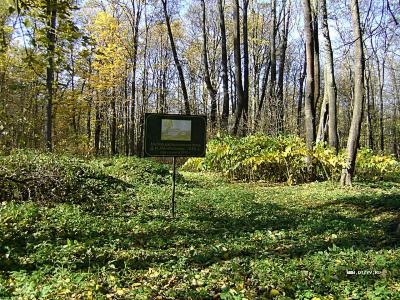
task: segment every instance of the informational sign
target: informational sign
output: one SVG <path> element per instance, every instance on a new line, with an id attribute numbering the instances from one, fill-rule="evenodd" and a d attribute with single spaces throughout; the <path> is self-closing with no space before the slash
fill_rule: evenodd
<path id="1" fill-rule="evenodd" d="M 205 156 L 206 144 L 206 116 L 200 115 L 184 115 L 162 114 L 149 113 L 145 115 L 145 132 L 144 155 L 149 156 L 189 157 L 201 157 Z"/>

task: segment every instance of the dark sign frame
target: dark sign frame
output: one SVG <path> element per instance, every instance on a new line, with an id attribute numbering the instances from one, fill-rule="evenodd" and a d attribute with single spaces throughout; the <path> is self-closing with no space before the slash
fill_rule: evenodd
<path id="1" fill-rule="evenodd" d="M 169 157 L 204 157 L 206 150 L 206 128 L 207 120 L 205 115 L 189 115 L 169 114 L 147 113 L 145 114 L 144 131 L 144 156 Z"/>

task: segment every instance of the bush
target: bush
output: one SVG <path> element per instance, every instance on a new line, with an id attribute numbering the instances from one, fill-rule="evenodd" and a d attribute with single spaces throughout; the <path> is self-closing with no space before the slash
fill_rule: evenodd
<path id="1" fill-rule="evenodd" d="M 227 136 L 211 140 L 207 146 L 207 153 L 204 159 L 199 158 L 189 159 L 182 168 L 186 170 L 203 171 L 212 171 L 221 172 L 233 179 L 246 180 L 264 180 L 272 182 L 286 182 L 290 184 L 302 182 L 306 179 L 306 162 L 307 150 L 304 141 L 296 136 L 286 136 L 270 137 L 258 134 L 239 138 Z M 380 155 L 374 154 L 370 149 L 360 149 L 357 159 L 356 173 L 359 178 L 368 179 L 398 179 L 400 175 L 400 163 L 391 156 Z M 343 150 L 337 156 L 335 151 L 325 143 L 319 143 L 314 147 L 313 158 L 317 179 L 324 180 L 338 180 L 342 169 L 346 164 L 346 156 Z"/>
<path id="2" fill-rule="evenodd" d="M 119 157 L 117 158 L 112 158 L 99 160 L 93 162 L 107 174 L 125 181 L 131 184 L 170 184 L 170 171 L 168 165 L 163 164 L 147 159 L 132 157 Z"/>
<path id="3" fill-rule="evenodd" d="M 196 159 L 189 159 L 183 167 L 183 169 L 190 170 L 209 170 L 221 172 L 232 178 L 248 180 L 266 180 L 276 182 L 288 181 L 289 182 L 296 182 L 304 180 L 305 157 L 307 152 L 304 142 L 298 137 L 294 136 L 282 136 L 274 138 L 261 135 L 251 135 L 243 138 L 237 138 L 229 136 L 215 139 L 210 141 L 207 146 L 207 154 L 204 160 Z"/>
<path id="4" fill-rule="evenodd" d="M 106 199 L 112 192 L 125 191 L 131 188 L 132 186 L 114 177 L 107 175 L 97 168 L 82 160 L 66 156 L 59 156 L 52 154 L 42 154 L 35 152 L 18 150 L 7 156 L 0 156 L 0 199 L 5 200 L 31 200 L 47 202 L 69 202 L 73 203 L 84 202 L 88 200 L 99 200 L 99 198 Z"/>
<path id="5" fill-rule="evenodd" d="M 356 173 L 359 178 L 377 180 L 377 179 L 384 180 L 400 180 L 400 162 L 396 160 L 393 156 L 387 155 L 378 154 L 374 153 L 371 149 L 365 148 L 361 148 L 358 152 L 356 163 Z"/>

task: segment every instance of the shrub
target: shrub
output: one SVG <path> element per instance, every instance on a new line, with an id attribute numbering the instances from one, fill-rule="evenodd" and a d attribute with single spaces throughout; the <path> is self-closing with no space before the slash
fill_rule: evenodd
<path id="1" fill-rule="evenodd" d="M 344 151 L 340 151 L 337 156 L 334 148 L 332 148 L 324 142 L 320 142 L 315 146 L 313 154 L 314 160 L 316 167 L 316 171 L 319 176 L 326 179 L 337 180 L 340 178 L 341 173 L 342 169 L 346 166 L 346 156 Z"/>
<path id="2" fill-rule="evenodd" d="M 147 159 L 132 157 L 118 157 L 116 158 L 111 158 L 95 161 L 93 162 L 107 174 L 125 181 L 131 184 L 170 184 L 170 171 L 168 165 L 163 164 Z"/>
<path id="3" fill-rule="evenodd" d="M 75 203 L 90 200 L 106 199 L 109 194 L 117 191 L 128 190 L 131 186 L 120 180 L 104 173 L 99 169 L 82 160 L 66 156 L 59 156 L 52 154 L 42 154 L 35 152 L 18 150 L 7 156 L 0 156 L 0 199 L 5 200 L 31 200 L 49 202 L 71 202 Z"/>
<path id="4" fill-rule="evenodd" d="M 307 150 L 304 141 L 296 136 L 285 136 L 271 137 L 258 134 L 239 138 L 227 136 L 211 140 L 207 146 L 207 153 L 204 159 L 199 158 L 189 159 L 182 168 L 186 170 L 205 171 L 203 170 L 221 172 L 233 179 L 246 180 L 266 180 L 272 182 L 286 182 L 290 184 L 302 182 L 306 179 L 305 174 Z M 359 178 L 381 179 L 398 179 L 400 175 L 400 163 L 391 156 L 379 155 L 368 149 L 361 149 L 358 154 L 357 159 L 356 173 Z M 337 156 L 335 151 L 325 143 L 319 143 L 314 147 L 313 158 L 317 179 L 325 180 L 327 179 L 338 180 L 342 169 L 346 164 L 346 156 L 343 150 Z"/>
<path id="5" fill-rule="evenodd" d="M 356 173 L 359 178 L 377 180 L 375 179 L 396 180 L 400 180 L 400 162 L 396 160 L 393 156 L 374 153 L 371 149 L 365 148 L 361 148 L 358 152 L 356 163 Z"/>
<path id="6" fill-rule="evenodd" d="M 299 137 L 293 136 L 282 136 L 274 138 L 258 134 L 239 138 L 228 136 L 215 139 L 210 141 L 207 146 L 207 154 L 205 159 L 189 159 L 182 168 L 188 170 L 211 170 L 221 172 L 227 175 L 231 178 L 250 180 L 265 180 L 277 182 L 286 181 L 291 182 L 295 182 L 303 180 L 303 171 L 305 167 L 305 162 L 306 148 L 304 143 Z"/>

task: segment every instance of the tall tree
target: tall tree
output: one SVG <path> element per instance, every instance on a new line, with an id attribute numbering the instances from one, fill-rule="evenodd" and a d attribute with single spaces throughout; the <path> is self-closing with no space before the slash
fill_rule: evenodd
<path id="1" fill-rule="evenodd" d="M 329 108 L 328 91 L 327 92 L 328 87 L 326 83 L 325 82 L 324 90 L 324 94 L 323 101 L 321 105 L 319 123 L 317 131 L 316 141 L 317 143 L 326 140 L 326 135 L 328 127 Z M 324 73 L 324 77 L 327 81 L 327 69 L 325 65 Z"/>
<path id="2" fill-rule="evenodd" d="M 221 33 L 221 62 L 222 70 L 221 74 L 223 87 L 223 105 L 221 119 L 221 127 L 223 131 L 228 131 L 229 105 L 229 90 L 228 67 L 228 61 L 227 44 L 226 29 L 224 11 L 224 0 L 218 0 L 219 20 L 219 25 Z"/>
<path id="3" fill-rule="evenodd" d="M 222 72 L 223 94 L 223 107 L 221 119 L 221 126 L 224 131 L 228 130 L 229 105 L 229 96 L 228 65 L 227 42 L 226 33 L 225 18 L 224 13 L 223 0 L 218 0 L 219 16 L 219 20 L 221 35 L 221 58 Z"/>
<path id="4" fill-rule="evenodd" d="M 373 104 L 372 101 L 373 96 L 371 95 L 373 94 L 371 90 L 372 90 L 371 85 L 372 85 L 371 81 L 371 71 L 369 66 L 367 67 L 366 68 L 366 74 L 365 78 L 366 84 L 366 105 L 367 121 L 368 141 L 368 148 L 373 150 L 374 148 L 373 124 L 372 115 Z"/>
<path id="5" fill-rule="evenodd" d="M 130 27 L 131 27 L 132 43 L 131 51 L 129 51 L 132 67 L 131 76 L 132 74 L 131 85 L 130 114 L 129 119 L 129 144 L 127 148 L 127 154 L 132 155 L 136 154 L 135 145 L 136 138 L 135 135 L 135 124 L 136 104 L 136 80 L 137 66 L 138 56 L 139 34 L 139 24 L 140 24 L 143 7 L 145 4 L 142 3 L 142 1 L 130 0 L 131 4 L 126 10 Z"/>
<path id="6" fill-rule="evenodd" d="M 271 19 L 270 36 L 270 78 L 268 94 L 270 108 L 272 108 L 272 104 L 275 103 L 276 99 L 275 87 L 276 85 L 276 64 L 277 66 L 276 59 L 276 46 L 277 24 L 277 19 L 276 0 L 272 0 L 271 3 L 271 15 L 272 21 Z M 272 116 L 272 110 L 270 116 L 271 118 Z"/>
<path id="7" fill-rule="evenodd" d="M 242 9 L 243 13 L 243 27 L 242 25 L 243 33 L 243 102 L 242 106 L 243 114 L 242 112 L 243 122 L 243 135 L 246 135 L 248 130 L 248 125 L 249 93 L 249 53 L 248 30 L 248 12 L 249 0 L 243 0 L 243 5 Z"/>
<path id="8" fill-rule="evenodd" d="M 313 172 L 312 155 L 315 138 L 315 115 L 314 92 L 315 92 L 314 85 L 314 81 L 315 77 L 314 70 L 315 65 L 314 58 L 314 49 L 313 30 L 311 12 L 310 0 L 303 0 L 304 22 L 305 41 L 306 47 L 306 63 L 307 67 L 306 76 L 305 104 L 305 120 L 306 142 L 308 152 L 307 157 L 307 166 L 309 175 L 312 180 Z"/>
<path id="9" fill-rule="evenodd" d="M 170 21 L 170 17 L 168 13 L 168 0 L 161 0 L 163 7 L 164 14 L 167 27 L 168 34 L 170 42 L 171 49 L 173 54 L 174 61 L 177 69 L 183 96 L 184 100 L 185 114 L 189 115 L 191 110 L 190 109 L 189 99 L 188 95 L 182 66 L 180 60 L 179 60 L 177 51 L 171 27 Z"/>
<path id="10" fill-rule="evenodd" d="M 320 89 L 321 82 L 320 77 L 321 77 L 320 72 L 320 58 L 319 35 L 319 24 L 318 20 L 319 10 L 319 1 L 311 1 L 311 7 L 312 29 L 313 38 L 314 58 L 314 106 L 317 106 L 321 94 Z"/>
<path id="11" fill-rule="evenodd" d="M 284 130 L 284 118 L 285 114 L 284 95 L 284 79 L 285 71 L 286 55 L 287 45 L 289 30 L 289 24 L 291 15 L 291 11 L 290 2 L 288 7 L 286 10 L 286 3 L 284 3 L 283 11 L 283 15 L 281 35 L 281 43 L 279 51 L 279 58 L 280 56 L 279 63 L 278 81 L 277 102 L 277 131 L 281 134 Z"/>
<path id="12" fill-rule="evenodd" d="M 300 135 L 302 124 L 302 117 L 303 99 L 304 81 L 306 76 L 307 66 L 307 58 L 305 57 L 304 59 L 302 71 L 301 71 L 299 79 L 298 97 L 297 104 L 297 123 L 296 121 L 298 135 L 299 133 Z"/>
<path id="13" fill-rule="evenodd" d="M 217 92 L 212 83 L 211 80 L 208 61 L 207 46 L 206 22 L 206 17 L 205 0 L 201 0 L 202 12 L 202 28 L 203 44 L 202 55 L 203 57 L 204 79 L 207 87 L 208 93 L 211 99 L 211 109 L 210 116 L 211 130 L 213 133 L 216 128 L 217 98 L 216 100 Z"/>
<path id="14" fill-rule="evenodd" d="M 242 80 L 241 58 L 240 35 L 240 7 L 239 0 L 235 0 L 234 11 L 233 17 L 234 21 L 233 41 L 234 47 L 234 56 L 235 76 L 235 80 L 237 100 L 237 105 L 235 113 L 235 117 L 234 126 L 232 131 L 235 136 L 238 132 L 239 126 L 243 111 L 244 96 Z"/>
<path id="15" fill-rule="evenodd" d="M 351 185 L 355 169 L 355 165 L 358 146 L 360 135 L 363 112 L 364 98 L 364 77 L 365 63 L 360 18 L 358 0 L 352 0 L 351 3 L 352 20 L 354 41 L 354 90 L 353 111 L 351 124 L 347 144 L 347 166 L 342 170 L 341 181 L 341 185 Z"/>
<path id="16" fill-rule="evenodd" d="M 46 119 L 46 149 L 51 152 L 53 149 L 52 133 L 53 129 L 53 115 L 54 79 L 54 71 L 55 67 L 54 60 L 55 56 L 56 34 L 57 10 L 57 0 L 46 0 L 46 12 L 47 24 L 46 28 L 47 44 L 47 59 L 46 80 L 47 96 Z"/>
<path id="17" fill-rule="evenodd" d="M 393 105 L 394 107 L 392 117 L 392 136 L 393 140 L 392 145 L 392 151 L 395 157 L 399 159 L 400 158 L 399 137 L 399 120 L 400 98 L 400 93 L 398 80 L 396 76 L 396 72 L 393 65 L 392 65 L 390 69 L 392 85 L 394 89 L 394 101 Z"/>
<path id="18" fill-rule="evenodd" d="M 328 100 L 329 114 L 329 135 L 329 145 L 338 151 L 337 121 L 337 92 L 336 87 L 334 67 L 333 60 L 333 54 L 328 23 L 328 18 L 326 0 L 321 0 L 320 5 L 321 3 L 322 19 L 323 21 L 322 28 L 324 39 L 325 64 L 326 72 L 325 84 L 327 87 L 327 93 L 326 93 Z"/>

